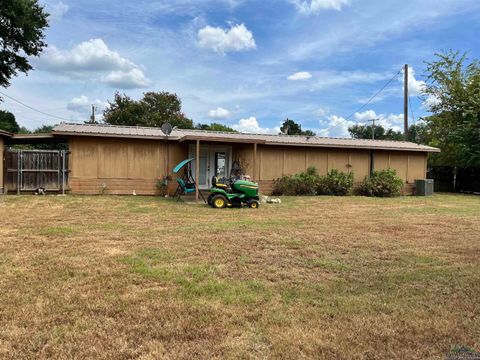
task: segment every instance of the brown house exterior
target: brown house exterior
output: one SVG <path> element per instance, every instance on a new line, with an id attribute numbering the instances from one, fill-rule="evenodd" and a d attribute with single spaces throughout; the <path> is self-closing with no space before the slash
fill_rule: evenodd
<path id="1" fill-rule="evenodd" d="M 1 130 L 0 131 L 0 159 L 2 160 L 0 163 L 0 194 L 4 194 L 4 168 L 5 146 L 5 139 L 8 138 L 13 137 L 11 136 L 13 135 L 8 132 Z"/>
<path id="2" fill-rule="evenodd" d="M 217 172 L 228 174 L 233 160 L 241 160 L 246 166 L 248 175 L 259 183 L 261 192 L 267 193 L 271 191 L 274 180 L 284 175 L 305 171 L 310 166 L 315 166 L 321 175 L 332 169 L 354 173 L 355 182 L 359 182 L 369 175 L 372 168 L 376 170 L 389 168 L 393 168 L 406 183 L 405 192 L 412 193 L 414 180 L 426 178 L 427 158 L 429 152 L 438 152 L 438 149 L 409 142 L 327 138 L 278 135 L 259 135 L 176 129 L 167 137 L 160 129 L 155 128 L 97 125 L 60 124 L 53 129 L 53 135 L 68 138 L 70 150 L 70 165 L 69 186 L 72 194 L 98 194 L 103 190 L 110 194 L 127 194 L 152 195 L 158 192 L 156 185 L 158 180 L 169 174 L 174 180 L 177 175 L 172 174 L 172 170 L 176 164 L 189 157 L 196 158 L 193 166 L 198 166 L 198 182 L 200 190 L 210 188 L 210 178 Z M 177 184 L 173 180 L 168 188 L 171 193 L 175 190 Z"/>

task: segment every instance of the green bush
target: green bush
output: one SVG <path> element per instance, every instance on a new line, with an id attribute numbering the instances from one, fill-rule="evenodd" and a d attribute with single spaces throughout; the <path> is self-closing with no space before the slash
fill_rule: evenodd
<path id="1" fill-rule="evenodd" d="M 336 170 L 332 170 L 325 176 L 319 176 L 315 168 L 310 166 L 307 171 L 294 175 L 289 175 L 281 177 L 274 182 L 273 195 L 345 195 L 349 194 L 353 187 L 353 174 L 347 174 Z"/>
<path id="2" fill-rule="evenodd" d="M 313 167 L 309 167 L 306 172 L 304 172 L 294 175 L 287 175 L 275 180 L 272 195 L 315 195 L 316 191 L 316 187 L 318 182 L 319 176 L 315 168 Z"/>
<path id="3" fill-rule="evenodd" d="M 325 195 L 344 196 L 349 194 L 353 188 L 354 178 L 352 173 L 344 173 L 339 171 L 333 168 L 326 176 L 320 177 L 317 186 L 317 195 Z"/>
<path id="4" fill-rule="evenodd" d="M 356 191 L 359 195 L 381 197 L 390 197 L 399 196 L 404 185 L 403 180 L 399 177 L 397 175 L 395 170 L 390 168 L 386 170 L 374 171 L 370 177 L 366 177 L 362 183 L 357 187 Z"/>

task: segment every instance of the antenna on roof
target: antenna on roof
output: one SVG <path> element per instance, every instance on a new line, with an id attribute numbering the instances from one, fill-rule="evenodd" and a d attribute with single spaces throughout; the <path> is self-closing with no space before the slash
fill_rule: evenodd
<path id="1" fill-rule="evenodd" d="M 172 125 L 169 123 L 163 123 L 161 127 L 161 131 L 167 136 L 169 136 L 171 133 L 173 129 Z"/>

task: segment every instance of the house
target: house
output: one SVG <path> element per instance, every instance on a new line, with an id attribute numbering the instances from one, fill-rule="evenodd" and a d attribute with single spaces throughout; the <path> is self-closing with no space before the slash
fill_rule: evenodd
<path id="1" fill-rule="evenodd" d="M 13 137 L 12 136 L 12 134 L 8 132 L 1 130 L 0 131 L 0 159 L 2 160 L 0 163 L 0 194 L 4 193 L 4 156 L 5 143 L 5 139 Z"/>
<path id="2" fill-rule="evenodd" d="M 62 123 L 52 130 L 53 137 L 62 137 L 68 140 L 70 152 L 69 187 L 73 194 L 97 194 L 103 190 L 110 194 L 135 194 L 152 195 L 157 193 L 157 181 L 168 175 L 175 177 L 171 172 L 176 164 L 189 157 L 195 158 L 194 168 L 198 167 L 198 188 L 209 189 L 213 175 L 228 176 L 233 161 L 240 160 L 244 165 L 246 174 L 259 183 L 261 192 L 270 193 L 275 179 L 285 175 L 304 171 L 310 166 L 315 166 L 321 175 L 332 169 L 354 173 L 355 182 L 363 180 L 373 170 L 393 168 L 406 183 L 405 192 L 412 193 L 414 180 L 426 178 L 427 157 L 430 152 L 439 152 L 439 149 L 409 142 L 354 139 L 324 138 L 320 137 L 233 133 L 175 129 L 168 137 L 158 128 L 118 126 L 90 124 L 72 124 Z M 173 180 L 168 188 L 171 193 L 175 190 L 176 184 Z"/>

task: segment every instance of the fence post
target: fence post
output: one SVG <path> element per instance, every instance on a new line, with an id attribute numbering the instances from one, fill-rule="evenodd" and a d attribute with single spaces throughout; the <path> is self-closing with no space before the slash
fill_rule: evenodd
<path id="1" fill-rule="evenodd" d="M 63 150 L 61 151 L 62 161 L 62 195 L 65 195 L 65 167 L 66 163 L 65 158 L 65 150 Z"/>
<path id="2" fill-rule="evenodd" d="M 22 162 L 22 158 L 21 160 L 22 155 L 22 151 L 20 149 L 17 153 L 17 195 L 20 195 L 21 182 L 21 178 L 22 174 L 21 175 Z"/>

